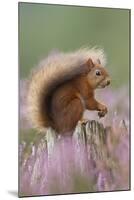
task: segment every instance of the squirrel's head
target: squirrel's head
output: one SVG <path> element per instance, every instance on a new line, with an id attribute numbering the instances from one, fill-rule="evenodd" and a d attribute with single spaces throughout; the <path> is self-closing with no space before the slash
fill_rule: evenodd
<path id="1" fill-rule="evenodd" d="M 87 62 L 86 63 L 86 64 L 89 68 L 89 73 L 87 75 L 88 81 L 90 85 L 93 89 L 99 88 L 103 88 L 109 85 L 111 80 L 110 81 L 110 77 L 108 73 L 105 69 L 101 64 L 100 60 L 98 58 L 97 63 L 98 64 L 94 64 L 92 60 L 92 59 L 89 58 Z"/>

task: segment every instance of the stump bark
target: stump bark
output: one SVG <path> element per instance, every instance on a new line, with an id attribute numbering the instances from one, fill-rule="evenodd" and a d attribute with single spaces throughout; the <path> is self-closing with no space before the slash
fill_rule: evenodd
<path id="1" fill-rule="evenodd" d="M 98 122 L 94 120 L 90 120 L 92 121 L 88 121 L 85 123 L 81 123 L 79 122 L 73 134 L 73 137 L 69 140 L 72 140 L 77 150 L 81 151 L 81 145 L 85 145 L 85 146 L 87 153 L 87 157 L 90 157 L 91 160 L 91 158 L 94 160 L 102 159 L 106 159 L 106 147 L 105 149 L 106 143 L 106 138 L 108 133 L 109 135 L 112 130 L 111 131 L 111 127 L 104 127 L 103 124 Z M 51 154 L 56 143 L 61 141 L 68 140 L 70 139 L 68 138 L 70 137 L 64 139 L 64 137 L 57 136 L 57 135 L 52 129 L 48 129 L 45 134 L 47 145 L 48 158 L 51 157 Z"/>

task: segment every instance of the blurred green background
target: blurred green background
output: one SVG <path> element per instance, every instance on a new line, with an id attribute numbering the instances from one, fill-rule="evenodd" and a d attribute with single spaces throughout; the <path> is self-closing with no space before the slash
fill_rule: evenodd
<path id="1" fill-rule="evenodd" d="M 128 85 L 129 79 L 129 10 L 118 9 L 96 8 L 89 7 L 67 6 L 55 5 L 41 4 L 23 3 L 19 3 L 19 52 L 20 74 L 20 78 L 27 78 L 29 74 L 31 69 L 36 66 L 37 63 L 50 52 L 55 49 L 63 51 L 70 51 L 74 50 L 83 46 L 96 46 L 101 47 L 105 50 L 107 57 L 108 62 L 107 67 L 111 75 L 112 81 L 112 87 L 119 87 L 123 85 Z"/>

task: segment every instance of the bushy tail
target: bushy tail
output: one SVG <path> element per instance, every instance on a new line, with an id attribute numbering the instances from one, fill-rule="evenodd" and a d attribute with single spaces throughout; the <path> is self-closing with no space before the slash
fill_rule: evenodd
<path id="1" fill-rule="evenodd" d="M 49 112 L 49 108 L 51 96 L 56 88 L 58 87 L 65 82 L 70 80 L 76 76 L 82 73 L 86 73 L 88 69 L 87 69 L 86 65 L 84 65 L 89 58 L 93 59 L 94 64 L 99 59 L 104 66 L 105 62 L 105 57 L 102 50 L 93 48 L 91 49 L 81 49 L 75 52 L 71 53 L 57 53 L 53 55 L 51 55 L 40 63 L 37 69 L 32 73 L 31 78 L 29 82 L 28 93 L 28 115 L 34 127 L 41 131 L 45 128 L 51 126 L 51 116 Z"/>

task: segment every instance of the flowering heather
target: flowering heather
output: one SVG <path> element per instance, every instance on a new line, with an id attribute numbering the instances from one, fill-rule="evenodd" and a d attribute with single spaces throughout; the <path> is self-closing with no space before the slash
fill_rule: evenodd
<path id="1" fill-rule="evenodd" d="M 73 138 L 68 138 L 56 137 L 56 136 L 53 130 L 49 129 L 44 133 L 36 133 L 27 122 L 26 117 L 25 90 L 25 82 L 21 81 L 20 106 L 20 122 L 19 165 L 19 195 L 22 196 L 43 195 L 72 193 L 104 191 L 123 190 L 129 190 L 129 147 L 129 103 L 127 87 L 121 88 L 116 90 L 108 89 L 102 90 L 97 92 L 98 99 L 103 101 L 108 106 L 109 110 L 107 116 L 102 119 L 98 119 L 97 112 L 90 111 L 86 111 L 84 117 L 89 120 L 86 124 L 78 124 L 74 133 Z"/>

